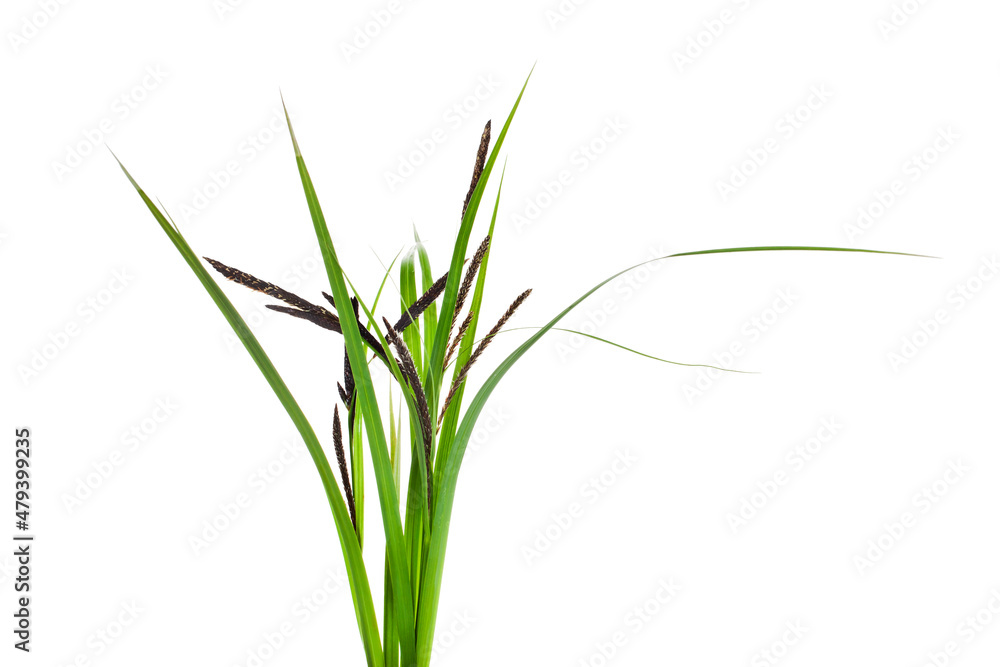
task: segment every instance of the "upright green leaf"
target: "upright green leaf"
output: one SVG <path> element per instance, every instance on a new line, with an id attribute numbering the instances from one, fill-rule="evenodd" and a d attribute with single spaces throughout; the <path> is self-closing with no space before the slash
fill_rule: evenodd
<path id="1" fill-rule="evenodd" d="M 388 552 L 397 627 L 403 664 L 408 666 L 414 664 L 415 632 L 414 608 L 397 494 L 393 479 L 387 443 L 370 373 L 366 361 L 366 348 L 360 334 L 342 269 L 314 188 L 299 147 L 286 109 L 285 113 L 301 181 L 319 245 L 321 249 L 346 348 L 355 377 L 357 396 L 371 452 Z"/>
<path id="2" fill-rule="evenodd" d="M 432 286 L 435 280 L 432 271 L 429 255 L 414 225 L 413 232 L 420 264 L 422 285 L 421 293 L 426 293 Z M 437 303 L 431 303 L 424 312 L 422 316 L 423 321 L 424 357 L 429 358 L 431 354 L 437 325 Z"/>
<path id="3" fill-rule="evenodd" d="M 411 248 L 404 256 L 400 266 L 400 297 L 401 301 L 400 312 L 405 313 L 410 304 L 414 303 L 418 296 L 416 281 L 416 248 Z M 414 359 L 418 372 L 422 369 L 422 360 L 420 338 L 421 319 L 417 318 L 413 323 L 404 330 L 402 336 Z"/>

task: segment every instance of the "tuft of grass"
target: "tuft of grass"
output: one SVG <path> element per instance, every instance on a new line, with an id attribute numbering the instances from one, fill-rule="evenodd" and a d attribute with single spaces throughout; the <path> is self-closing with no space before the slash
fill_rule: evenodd
<path id="1" fill-rule="evenodd" d="M 505 138 L 527 86 L 526 80 L 491 150 L 491 123 L 487 123 L 480 141 L 447 272 L 434 280 L 429 256 L 414 228 L 414 246 L 389 264 L 370 308 L 344 273 L 287 112 L 286 120 L 308 210 L 323 257 L 331 292 L 321 294 L 332 309 L 314 304 L 276 285 L 207 257 L 203 260 L 226 279 L 281 301 L 267 307 L 342 335 L 344 345 L 343 382 L 336 385 L 346 418 L 346 448 L 339 404 L 334 406 L 332 439 L 341 479 L 342 493 L 322 443 L 252 332 L 164 210 L 150 199 L 119 161 L 119 165 L 138 195 L 236 333 L 300 433 L 315 464 L 331 509 L 347 570 L 360 634 L 369 667 L 428 667 L 438 611 L 445 555 L 458 475 L 474 426 L 495 387 L 515 363 L 548 331 L 572 331 L 555 326 L 567 313 L 614 278 L 650 262 L 711 254 L 787 251 L 855 252 L 922 257 L 912 253 L 814 246 L 769 246 L 726 248 L 676 253 L 630 266 L 585 291 L 579 298 L 532 334 L 491 371 L 463 411 L 464 393 L 473 369 L 497 334 L 525 329 L 504 328 L 532 290 L 523 290 L 484 337 L 476 339 L 503 181 L 501 174 L 487 234 L 470 259 L 465 256 L 482 198 Z M 384 558 L 384 601 L 380 633 L 362 549 L 364 541 L 364 445 L 371 454 L 386 543 Z M 394 322 L 375 315 L 382 292 L 398 259 L 401 316 Z M 394 380 L 388 395 L 389 428 L 387 436 L 368 364 L 383 363 Z M 668 364 L 689 365 L 650 355 L 596 336 L 581 334 L 631 353 Z M 408 442 L 410 469 L 405 495 L 401 483 L 402 453 Z M 470 307 L 453 338 L 452 334 L 467 301 Z M 398 417 L 394 410 L 393 391 L 401 395 Z M 445 393 L 445 373 L 455 365 Z"/>

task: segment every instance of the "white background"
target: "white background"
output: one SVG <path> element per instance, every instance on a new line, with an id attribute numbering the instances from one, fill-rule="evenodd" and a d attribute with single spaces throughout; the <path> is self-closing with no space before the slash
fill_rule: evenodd
<path id="1" fill-rule="evenodd" d="M 511 325 L 538 326 L 606 275 L 659 253 L 768 244 L 836 245 L 924 253 L 941 259 L 826 253 L 751 254 L 677 259 L 603 289 L 563 323 L 667 359 L 762 372 L 714 379 L 555 331 L 542 339 L 496 390 L 460 477 L 441 600 L 437 665 L 765 665 L 767 649 L 784 665 L 925 664 L 995 665 L 1000 648 L 1000 558 L 997 436 L 997 212 L 998 4 L 990 2 L 741 2 L 562 2 L 501 2 L 368 2 L 9 2 L 3 11 L 4 140 L 0 264 L 4 289 L 3 534 L 12 533 L 12 431 L 23 424 L 34 429 L 34 652 L 12 650 L 12 548 L 2 548 L 4 665 L 252 665 L 268 634 L 287 622 L 295 631 L 263 665 L 363 665 L 350 596 L 342 581 L 341 553 L 319 479 L 289 420 L 245 352 L 227 337 L 227 325 L 123 177 L 104 142 L 175 217 L 195 249 L 316 300 L 326 283 L 280 110 L 279 88 L 287 103 L 342 260 L 367 299 L 416 224 L 439 272 L 447 265 L 480 131 L 489 117 L 498 131 L 533 63 L 539 61 L 503 150 L 507 165 L 483 317 L 492 321 L 527 286 L 535 291 Z M 343 357 L 339 336 L 263 311 L 264 297 L 225 285 L 320 433 L 327 434 Z M 382 567 L 374 478 L 369 474 L 366 556 L 380 611 Z M 197 555 L 189 541 L 243 492 L 252 502 Z M 526 333 L 500 337 L 471 379 L 474 387 Z M 791 453 L 817 435 L 825 421 L 839 426 L 807 463 Z M 131 604 L 142 611 L 109 646 L 100 637 Z M 261 493 L 252 476 L 281 456 L 290 461 Z M 745 499 L 759 506 L 743 525 L 732 523 Z M 681 588 L 668 603 L 655 600 L 663 580 Z M 120 463 L 106 480 L 95 474 L 117 450 Z M 753 173 L 724 199 L 734 169 Z M 879 214 L 851 234 L 860 206 Z M 576 502 L 582 509 L 566 529 L 555 522 Z M 325 602 L 306 618 L 299 600 L 312 596 Z M 564 170 L 568 184 L 553 198 L 545 190 Z M 392 188 L 385 174 L 420 163 Z M 607 487 L 597 496 L 584 487 L 603 473 Z M 492 179 L 481 212 L 490 210 L 499 178 Z M 395 319 L 399 305 L 388 297 L 379 312 Z M 651 612 L 642 623 L 629 614 L 646 603 Z M 488 218 L 479 217 L 472 244 L 484 235 Z"/>

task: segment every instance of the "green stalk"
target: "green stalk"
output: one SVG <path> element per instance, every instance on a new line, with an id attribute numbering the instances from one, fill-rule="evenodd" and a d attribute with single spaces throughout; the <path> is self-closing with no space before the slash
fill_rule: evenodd
<path id="1" fill-rule="evenodd" d="M 384 577 L 384 642 L 385 667 L 399 667 L 399 643 L 393 611 L 391 576 L 388 561 L 388 552 L 387 550 Z M 393 408 L 392 391 L 390 385 L 389 398 L 390 432 L 390 451 L 394 485 L 399 493 L 400 485 L 400 433 L 397 429 L 397 425 Z"/>

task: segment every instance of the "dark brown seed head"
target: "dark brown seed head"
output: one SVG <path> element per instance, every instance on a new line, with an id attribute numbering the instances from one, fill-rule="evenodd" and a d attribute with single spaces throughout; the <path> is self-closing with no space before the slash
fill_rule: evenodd
<path id="1" fill-rule="evenodd" d="M 464 217 L 470 202 L 473 193 L 479 181 L 485 166 L 487 158 L 490 139 L 491 127 L 491 121 L 487 121 L 481 137 L 481 141 L 478 149 L 473 174 L 468 192 L 463 205 L 462 216 Z"/>
<path id="2" fill-rule="evenodd" d="M 353 398 L 355 387 L 354 377 L 350 362 L 349 356 L 345 347 L 344 362 L 344 392 L 348 398 L 344 401 L 348 411 L 353 407 L 351 402 Z M 358 319 L 359 309 L 359 304 L 357 298 L 352 298 L 352 304 L 355 318 Z"/>
<path id="3" fill-rule="evenodd" d="M 333 435 L 335 450 L 342 478 L 343 484 L 352 522 L 355 528 L 357 528 L 355 504 L 350 481 L 349 476 L 342 436 L 342 432 L 338 409 L 336 405 L 333 424 Z"/>
<path id="4" fill-rule="evenodd" d="M 449 347 L 446 354 L 443 365 L 446 369 L 451 358 L 458 347 L 471 324 L 473 316 L 473 311 L 470 310 L 460 327 L 455 337 Z"/>
<path id="5" fill-rule="evenodd" d="M 455 311 L 453 315 L 451 326 L 453 327 L 469 293 L 476 275 L 488 251 L 490 243 L 491 237 L 487 235 L 477 249 L 471 261 L 461 284 L 457 297 Z"/>
<path id="6" fill-rule="evenodd" d="M 438 421 L 439 426 L 459 386 L 463 383 L 472 367 L 492 340 L 494 336 L 498 334 L 503 327 L 530 294 L 532 290 L 528 289 L 518 296 L 496 324 L 477 346 L 461 370 L 456 376 L 445 400 Z"/>
<path id="7" fill-rule="evenodd" d="M 332 315 L 329 311 L 313 304 L 298 296 L 271 283 L 258 279 L 252 275 L 226 265 L 208 257 L 203 258 L 217 271 L 228 279 L 253 290 L 278 299 L 301 310 L 322 314 Z"/>
<path id="8" fill-rule="evenodd" d="M 290 307 L 271 304 L 267 304 L 266 307 L 272 310 L 290 315 L 297 318 L 311 322 L 325 329 L 340 333 L 342 333 L 341 326 L 339 320 L 335 315 L 329 314 L 325 315 L 319 314 L 313 311 L 308 311 Z"/>
<path id="9" fill-rule="evenodd" d="M 432 427 L 426 395 L 418 375 L 413 358 L 405 343 L 386 318 L 382 318 L 387 330 L 386 335 L 387 339 L 396 349 L 399 354 L 401 371 L 413 391 L 423 440 L 427 472 L 428 502 L 431 503 L 432 481 L 431 447 L 433 435 Z"/>
<path id="10" fill-rule="evenodd" d="M 414 321 L 440 296 L 447 284 L 448 273 L 446 273 L 432 284 L 430 288 L 405 310 L 400 318 L 392 328 L 397 332 L 401 332 Z"/>

